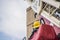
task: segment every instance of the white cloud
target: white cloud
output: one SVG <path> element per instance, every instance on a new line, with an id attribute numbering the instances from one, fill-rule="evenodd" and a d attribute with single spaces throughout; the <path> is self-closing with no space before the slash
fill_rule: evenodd
<path id="1" fill-rule="evenodd" d="M 1 13 L 2 17 L 2 28 L 1 28 L 4 33 L 5 31 L 5 33 L 10 35 L 14 37 L 21 38 L 25 36 L 26 34 L 26 15 L 25 11 L 28 6 L 28 4 L 22 0 L 7 0 L 3 1 L 3 0 L 1 2 L 2 6 L 1 4 L 2 15 Z M 25 3 L 26 3 L 26 4 L 25 5 Z"/>

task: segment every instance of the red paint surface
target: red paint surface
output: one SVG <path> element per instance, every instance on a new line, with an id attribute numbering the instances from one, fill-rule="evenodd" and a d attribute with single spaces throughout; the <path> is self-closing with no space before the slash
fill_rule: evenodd
<path id="1" fill-rule="evenodd" d="M 34 35 L 32 39 L 30 40 L 44 40 L 42 39 L 47 40 L 57 40 L 56 34 L 53 27 L 49 25 L 44 24 L 42 25 L 41 26 L 38 30 Z"/>
<path id="2" fill-rule="evenodd" d="M 57 36 L 59 32 L 60 34 L 60 28 L 58 28 L 54 23 L 54 26 L 53 27 L 56 33 Z M 42 18 L 43 18 L 46 24 L 50 25 L 51 22 L 49 20 L 42 16 L 39 17 Z"/>

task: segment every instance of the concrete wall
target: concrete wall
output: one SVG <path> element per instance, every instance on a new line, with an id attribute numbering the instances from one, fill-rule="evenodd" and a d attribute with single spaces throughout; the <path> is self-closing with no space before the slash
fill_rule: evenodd
<path id="1" fill-rule="evenodd" d="M 37 18 L 34 18 L 34 13 L 35 13 L 30 6 L 29 9 L 28 7 L 26 11 L 27 13 L 27 38 L 29 38 L 31 34 L 33 29 L 32 30 L 32 26 L 33 22 L 39 19 L 39 15 L 37 15 Z"/>

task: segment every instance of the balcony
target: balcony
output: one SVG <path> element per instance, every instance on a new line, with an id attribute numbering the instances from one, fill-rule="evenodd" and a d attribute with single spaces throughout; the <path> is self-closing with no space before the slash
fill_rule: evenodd
<path id="1" fill-rule="evenodd" d="M 58 8 L 60 7 L 60 2 L 59 2 L 55 0 L 42 0 L 42 1 L 55 7 Z"/>

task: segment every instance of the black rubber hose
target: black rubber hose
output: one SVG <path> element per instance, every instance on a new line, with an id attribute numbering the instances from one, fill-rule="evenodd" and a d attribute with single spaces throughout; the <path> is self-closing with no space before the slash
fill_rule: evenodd
<path id="1" fill-rule="evenodd" d="M 45 24 L 45 22 L 43 18 L 41 18 L 40 21 L 41 24 Z M 43 20 L 44 23 L 42 23 Z"/>

